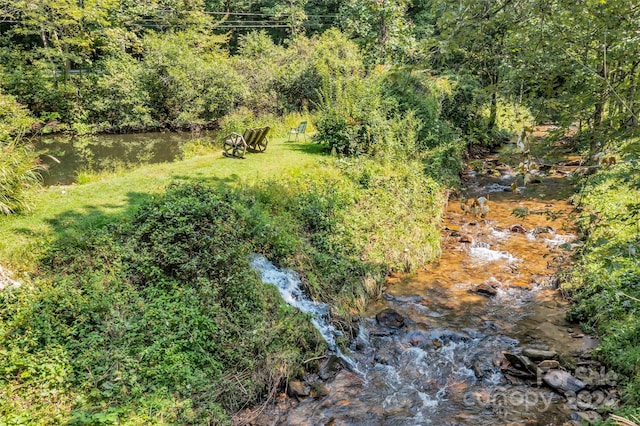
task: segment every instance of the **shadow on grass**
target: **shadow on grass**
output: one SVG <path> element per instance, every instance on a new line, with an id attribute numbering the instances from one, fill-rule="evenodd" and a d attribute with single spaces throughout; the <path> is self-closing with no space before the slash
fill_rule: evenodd
<path id="1" fill-rule="evenodd" d="M 45 220 L 51 227 L 53 231 L 53 242 L 57 242 L 72 239 L 78 239 L 96 229 L 101 228 L 107 225 L 120 222 L 134 215 L 137 210 L 148 201 L 164 194 L 167 188 L 174 184 L 201 183 L 223 189 L 241 183 L 240 175 L 234 174 L 225 178 L 196 176 L 175 176 L 162 193 L 158 194 L 135 192 L 131 191 L 126 194 L 126 200 L 123 205 L 114 205 L 110 204 L 97 206 L 87 205 L 74 209 L 67 210 Z M 25 234 L 33 234 L 32 230 L 24 229 L 16 230 Z"/>
<path id="2" fill-rule="evenodd" d="M 310 143 L 288 142 L 282 145 L 287 150 L 303 152 L 307 154 L 316 155 L 320 155 L 328 153 L 328 148 L 323 145 L 315 143 Z"/>
<path id="3" fill-rule="evenodd" d="M 147 201 L 153 198 L 153 194 L 137 192 L 127 192 L 124 209 L 122 205 L 102 205 L 98 207 L 90 205 L 86 205 L 78 209 L 64 211 L 45 221 L 52 227 L 54 234 L 54 240 L 60 241 L 70 238 L 77 238 L 90 231 L 121 220 L 126 217 L 130 216 L 143 204 Z"/>
<path id="4" fill-rule="evenodd" d="M 214 186 L 224 187 L 225 186 L 230 186 L 234 184 L 240 184 L 242 180 L 239 174 L 234 173 L 227 177 L 223 177 L 209 176 L 202 172 L 199 172 L 192 175 L 174 175 L 172 178 L 174 183 L 178 183 L 201 182 L 207 184 L 214 184 Z"/>

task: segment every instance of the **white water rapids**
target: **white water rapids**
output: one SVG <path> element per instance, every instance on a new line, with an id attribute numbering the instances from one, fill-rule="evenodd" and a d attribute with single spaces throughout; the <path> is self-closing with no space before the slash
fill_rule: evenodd
<path id="1" fill-rule="evenodd" d="M 354 360 L 344 355 L 336 343 L 336 337 L 342 336 L 342 333 L 333 326 L 330 321 L 329 308 L 327 304 L 310 300 L 305 294 L 302 288 L 303 284 L 298 275 L 295 271 L 279 269 L 264 256 L 254 254 L 251 259 L 251 267 L 255 270 L 260 273 L 261 278 L 264 283 L 274 285 L 279 291 L 281 296 L 286 303 L 298 309 L 304 313 L 310 314 L 312 323 L 324 338 L 330 350 L 333 352 L 342 360 L 346 367 L 355 372 L 359 372 Z"/>

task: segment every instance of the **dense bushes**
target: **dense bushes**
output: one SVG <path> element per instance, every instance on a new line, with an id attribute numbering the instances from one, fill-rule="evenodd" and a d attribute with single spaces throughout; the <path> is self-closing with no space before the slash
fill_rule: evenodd
<path id="1" fill-rule="evenodd" d="M 353 156 L 366 155 L 372 157 L 403 159 L 415 157 L 418 150 L 418 133 L 423 125 L 412 110 L 398 111 L 384 92 L 383 74 L 364 77 L 353 76 L 336 78 L 331 84 L 325 85 L 322 93 L 323 97 L 317 114 L 316 123 L 317 133 L 315 137 L 316 141 L 326 145 L 338 154 Z"/>
<path id="2" fill-rule="evenodd" d="M 133 131 L 145 129 L 157 125 L 153 118 L 149 92 L 145 91 L 144 82 L 145 73 L 140 63 L 129 56 L 123 54 L 107 58 L 96 65 L 102 72 L 88 76 L 83 92 L 85 95 L 86 123 L 91 123 L 93 131 Z"/>
<path id="3" fill-rule="evenodd" d="M 571 318 L 582 322 L 588 332 L 596 332 L 603 341 L 597 353 L 617 372 L 629 378 L 625 385 L 625 398 L 633 407 L 640 398 L 640 322 L 638 318 L 640 310 L 640 205 L 638 201 L 640 196 L 640 168 L 637 164 L 640 142 L 636 139 L 621 144 L 621 148 L 616 154 L 618 164 L 604 168 L 586 180 L 577 199 L 583 210 L 579 221 L 588 238 L 580 256 L 579 262 L 565 286 L 566 290 L 570 291 L 575 301 L 571 311 Z"/>
<path id="4" fill-rule="evenodd" d="M 163 416 L 169 423 L 200 424 L 224 421 L 224 410 L 235 410 L 267 393 L 323 347 L 305 316 L 282 305 L 276 289 L 264 286 L 249 265 L 248 254 L 259 249 L 249 238 L 264 216 L 248 218 L 241 214 L 249 205 L 232 192 L 194 184 L 171 188 L 166 195 L 146 204 L 127 222 L 77 239 L 57 243 L 43 264 L 43 272 L 35 287 L 0 293 L 2 336 L 0 368 L 0 416 L 30 423 L 62 422 L 72 410 L 72 424 L 96 424 L 105 415 L 140 425 Z M 44 417 L 59 409 L 58 419 Z"/>
<path id="5" fill-rule="evenodd" d="M 242 100 L 246 89 L 226 54 L 219 46 L 222 39 L 190 31 L 159 35 L 151 34 L 142 39 L 143 50 L 139 59 L 121 52 L 109 56 L 97 63 L 93 72 L 75 79 L 80 88 L 81 97 L 76 109 L 75 126 L 87 126 L 88 131 L 133 131 L 154 128 L 186 128 L 194 126 L 204 127 L 221 118 Z"/>
<path id="6" fill-rule="evenodd" d="M 287 46 L 276 46 L 265 32 L 250 33 L 240 38 L 237 53 L 231 57 L 224 47 L 226 37 L 195 29 L 177 28 L 170 31 L 149 32 L 135 35 L 113 29 L 97 60 L 69 73 L 54 69 L 49 62 L 25 63 L 26 59 L 0 44 L 0 57 L 13 66 L 0 69 L 0 86 L 13 94 L 43 121 L 58 120 L 58 130 L 70 130 L 76 133 L 119 132 L 163 128 L 215 127 L 218 120 L 239 107 L 248 108 L 258 115 L 268 114 L 281 115 L 293 111 L 314 110 L 320 100 L 320 92 L 324 84 L 331 84 L 340 76 L 362 76 L 364 72 L 362 57 L 357 47 L 335 28 L 312 38 L 298 37 Z"/>

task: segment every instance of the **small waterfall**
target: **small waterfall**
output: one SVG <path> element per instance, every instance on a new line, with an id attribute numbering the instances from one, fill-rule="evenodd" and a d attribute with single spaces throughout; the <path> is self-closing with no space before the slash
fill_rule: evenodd
<path id="1" fill-rule="evenodd" d="M 474 243 L 469 250 L 470 259 L 479 263 L 486 263 L 499 261 L 503 260 L 509 262 L 517 262 L 520 260 L 506 251 L 500 251 L 491 249 L 489 244 L 483 243 Z"/>
<path id="2" fill-rule="evenodd" d="M 262 281 L 267 284 L 271 284 L 276 286 L 285 302 L 305 313 L 311 314 L 311 319 L 312 323 L 324 338 L 330 350 L 334 352 L 340 359 L 346 363 L 346 366 L 354 371 L 358 371 L 354 361 L 342 353 L 336 344 L 336 337 L 343 334 L 330 324 L 329 307 L 327 304 L 310 300 L 304 293 L 302 289 L 302 283 L 299 277 L 295 271 L 279 269 L 265 257 L 260 255 L 253 255 L 250 264 L 252 268 L 260 273 Z"/>

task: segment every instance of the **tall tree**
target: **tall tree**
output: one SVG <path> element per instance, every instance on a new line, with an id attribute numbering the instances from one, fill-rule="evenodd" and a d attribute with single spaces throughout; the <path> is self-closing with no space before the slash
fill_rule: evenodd
<path id="1" fill-rule="evenodd" d="M 343 3 L 340 11 L 341 15 L 342 26 L 352 37 L 356 39 L 368 57 L 369 63 L 402 61 L 407 52 L 411 50 L 414 43 L 411 32 L 411 23 L 405 18 L 409 3 L 407 0 L 348 0 Z"/>

